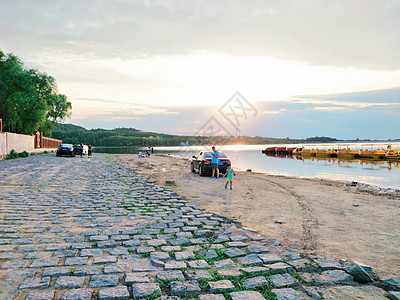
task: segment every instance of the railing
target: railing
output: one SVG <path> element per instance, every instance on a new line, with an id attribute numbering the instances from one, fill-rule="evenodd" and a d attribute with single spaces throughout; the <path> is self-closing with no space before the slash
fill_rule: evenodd
<path id="1" fill-rule="evenodd" d="M 61 140 L 45 137 L 44 137 L 42 132 L 36 131 L 33 135 L 35 138 L 35 143 L 34 141 L 35 148 L 56 148 L 61 145 L 62 141 Z"/>
<path id="2" fill-rule="evenodd" d="M 42 148 L 57 148 L 61 145 L 62 141 L 60 140 L 46 137 L 42 137 Z"/>

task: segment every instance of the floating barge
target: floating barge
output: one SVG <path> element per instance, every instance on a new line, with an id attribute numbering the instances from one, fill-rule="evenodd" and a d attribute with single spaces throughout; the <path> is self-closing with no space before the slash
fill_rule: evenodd
<path id="1" fill-rule="evenodd" d="M 310 157 L 337 158 L 350 159 L 361 159 L 384 160 L 400 160 L 400 148 L 393 148 L 389 144 L 385 150 L 384 148 L 372 150 L 372 147 L 383 146 L 381 145 L 376 145 L 372 144 L 368 145 L 360 145 L 361 149 L 359 150 L 349 148 L 349 145 L 345 144 L 346 145 L 326 145 L 324 149 L 315 148 L 311 148 L 311 146 L 291 147 L 269 147 L 261 152 L 268 155 L 277 156 L 282 156 L 289 155 L 287 156 Z M 361 148 L 371 146 L 371 150 Z"/>

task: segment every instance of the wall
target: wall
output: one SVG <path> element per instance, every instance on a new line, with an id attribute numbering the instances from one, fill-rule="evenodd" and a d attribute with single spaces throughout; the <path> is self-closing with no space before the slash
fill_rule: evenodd
<path id="1" fill-rule="evenodd" d="M 6 139 L 6 133 L 4 132 L 0 132 L 0 158 L 4 155 L 5 155 L 7 151 L 6 144 L 7 146 Z"/>
<path id="2" fill-rule="evenodd" d="M 24 152 L 22 151 L 32 152 L 34 149 L 34 136 L 30 136 L 26 135 L 11 133 L 7 132 L 4 132 L 0 133 L 0 156 L 8 155 L 13 148 L 16 152 Z"/>

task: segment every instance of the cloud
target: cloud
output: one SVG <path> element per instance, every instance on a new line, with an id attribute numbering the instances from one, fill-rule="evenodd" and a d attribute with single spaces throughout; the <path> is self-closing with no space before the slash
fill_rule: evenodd
<path id="1" fill-rule="evenodd" d="M 237 56 L 266 56 L 286 60 L 293 60 L 317 65 L 352 66 L 359 68 L 395 70 L 400 68 L 400 4 L 397 0 L 301 1 L 294 0 L 274 1 L 253 0 L 189 1 L 175 0 L 161 1 L 157 0 L 139 1 L 40 1 L 16 0 L 2 2 L 0 9 L 0 44 L 6 45 L 6 51 L 12 51 L 24 56 L 33 54 L 52 53 L 70 54 L 77 59 L 118 57 L 123 59 L 142 58 L 154 56 L 186 55 L 198 51 L 222 52 Z"/>

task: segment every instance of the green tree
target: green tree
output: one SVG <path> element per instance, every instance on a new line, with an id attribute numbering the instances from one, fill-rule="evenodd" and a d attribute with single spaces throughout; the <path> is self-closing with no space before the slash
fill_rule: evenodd
<path id="1" fill-rule="evenodd" d="M 54 124 L 70 116 L 72 107 L 70 103 L 65 95 L 58 94 L 56 83 L 54 78 L 46 74 L 34 69 L 25 69 L 18 57 L 12 54 L 6 55 L 0 50 L 0 116 L 2 117 L 5 131 L 26 134 L 30 134 L 38 130 L 49 136 L 54 128 Z"/>

